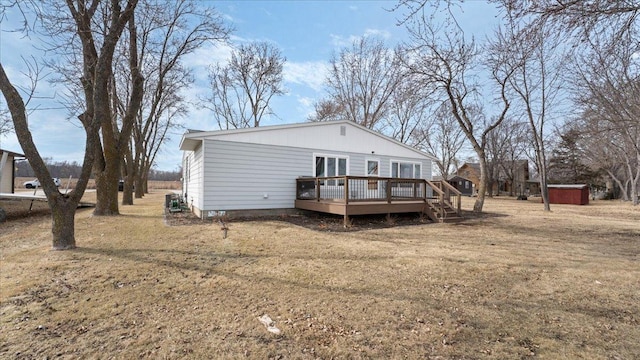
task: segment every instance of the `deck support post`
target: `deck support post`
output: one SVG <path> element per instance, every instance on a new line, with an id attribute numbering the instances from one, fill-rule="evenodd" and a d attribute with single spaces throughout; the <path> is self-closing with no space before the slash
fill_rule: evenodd
<path id="1" fill-rule="evenodd" d="M 349 202 L 349 181 L 348 177 L 345 176 L 344 181 L 344 196 L 345 204 L 348 204 Z"/>
<path id="2" fill-rule="evenodd" d="M 351 225 L 349 215 L 345 214 L 344 216 L 343 223 L 344 228 L 348 228 L 352 226 Z"/>

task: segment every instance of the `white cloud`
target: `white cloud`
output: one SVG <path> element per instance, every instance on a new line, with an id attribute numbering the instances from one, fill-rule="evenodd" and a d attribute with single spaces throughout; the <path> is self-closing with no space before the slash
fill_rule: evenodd
<path id="1" fill-rule="evenodd" d="M 350 46 L 352 45 L 354 41 L 358 40 L 360 37 L 355 35 L 351 35 L 347 37 L 346 37 L 339 35 L 334 34 L 330 34 L 331 42 L 332 45 L 340 48 Z"/>
<path id="2" fill-rule="evenodd" d="M 299 96 L 297 100 L 301 105 L 308 108 L 308 107 L 312 107 L 315 101 L 315 99 L 307 97 L 305 97 Z"/>
<path id="3" fill-rule="evenodd" d="M 387 39 L 391 38 L 391 34 L 390 32 L 386 30 L 374 29 L 366 29 L 364 33 L 364 36 L 373 36 L 378 37 L 383 39 Z"/>
<path id="4" fill-rule="evenodd" d="M 375 29 L 371 29 L 367 28 L 362 35 L 357 35 L 341 36 L 343 35 L 330 34 L 330 41 L 333 46 L 342 48 L 350 46 L 356 41 L 357 41 L 363 37 L 367 37 L 371 36 L 380 38 L 384 40 L 390 39 L 392 36 L 390 32 L 386 30 Z"/>
<path id="5" fill-rule="evenodd" d="M 222 43 L 218 43 L 214 44 L 208 44 L 197 49 L 192 53 L 185 56 L 183 62 L 186 67 L 192 69 L 198 77 L 199 72 L 206 69 L 209 65 L 217 63 L 224 64 L 230 59 L 231 55 L 232 47 L 230 44 Z"/>
<path id="6" fill-rule="evenodd" d="M 307 119 L 312 116 L 315 112 L 314 104 L 317 100 L 309 97 L 297 96 L 297 101 L 299 105 L 298 107 L 298 111 L 303 114 L 304 114 L 304 118 Z"/>
<path id="7" fill-rule="evenodd" d="M 321 91 L 328 71 L 328 66 L 326 62 L 317 61 L 313 62 L 285 62 L 283 71 L 284 81 L 304 85 L 309 87 L 316 91 Z"/>

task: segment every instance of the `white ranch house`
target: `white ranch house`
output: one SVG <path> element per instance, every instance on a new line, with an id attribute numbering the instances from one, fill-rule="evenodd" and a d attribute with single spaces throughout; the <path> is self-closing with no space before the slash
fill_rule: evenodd
<path id="1" fill-rule="evenodd" d="M 314 122 L 217 131 L 188 131 L 181 139 L 180 148 L 183 152 L 183 184 L 184 200 L 194 213 L 203 218 L 224 214 L 241 216 L 253 214 L 285 212 L 296 207 L 296 179 L 339 176 L 350 177 L 411 178 L 424 183 L 432 178 L 432 156 L 381 134 L 349 121 L 332 121 L 328 122 Z M 369 180 L 369 185 L 362 190 L 351 189 L 350 193 L 357 197 L 368 197 L 372 191 L 381 192 L 383 187 L 373 186 Z M 344 188 L 345 180 L 322 180 L 322 192 Z M 420 193 L 424 197 L 432 192 L 425 187 Z M 394 193 L 401 189 L 396 183 Z"/>

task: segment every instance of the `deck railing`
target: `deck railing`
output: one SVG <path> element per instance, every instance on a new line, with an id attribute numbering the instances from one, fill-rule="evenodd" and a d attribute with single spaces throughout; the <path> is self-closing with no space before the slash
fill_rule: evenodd
<path id="1" fill-rule="evenodd" d="M 380 202 L 419 201 L 429 202 L 435 206 L 443 207 L 447 205 L 455 209 L 460 213 L 460 192 L 446 182 L 433 182 L 422 179 L 346 176 L 337 176 L 333 177 L 304 177 L 296 179 L 296 199 L 301 200 L 330 201 L 341 202 L 347 204 L 357 202 Z"/>

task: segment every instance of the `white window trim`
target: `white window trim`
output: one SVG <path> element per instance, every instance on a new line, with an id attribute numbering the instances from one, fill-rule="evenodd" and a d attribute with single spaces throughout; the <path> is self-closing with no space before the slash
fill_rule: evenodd
<path id="1" fill-rule="evenodd" d="M 373 176 L 380 177 L 381 175 L 381 168 L 380 166 L 381 162 L 379 158 L 365 158 L 364 175 L 365 176 Z M 377 162 L 378 166 L 378 174 L 376 175 L 369 175 L 368 170 L 368 162 L 371 162 Z"/>
<path id="2" fill-rule="evenodd" d="M 350 159 L 348 155 L 333 154 L 327 153 L 315 153 L 314 151 L 312 158 L 312 173 L 314 177 L 315 176 L 316 166 L 316 160 L 315 162 L 316 157 L 323 157 L 328 158 L 326 157 L 338 158 L 342 158 L 346 159 L 346 172 L 345 176 L 349 176 L 350 163 Z"/>
<path id="3" fill-rule="evenodd" d="M 395 162 L 399 163 L 412 164 L 413 168 L 413 171 L 415 171 L 415 165 L 420 165 L 420 173 L 418 177 L 415 177 L 415 173 L 414 175 L 414 179 L 423 179 L 422 175 L 423 171 L 424 165 L 422 162 L 418 161 L 411 161 L 395 159 L 391 159 L 389 162 L 389 177 L 392 177 L 393 171 L 393 165 L 391 165 Z"/>

